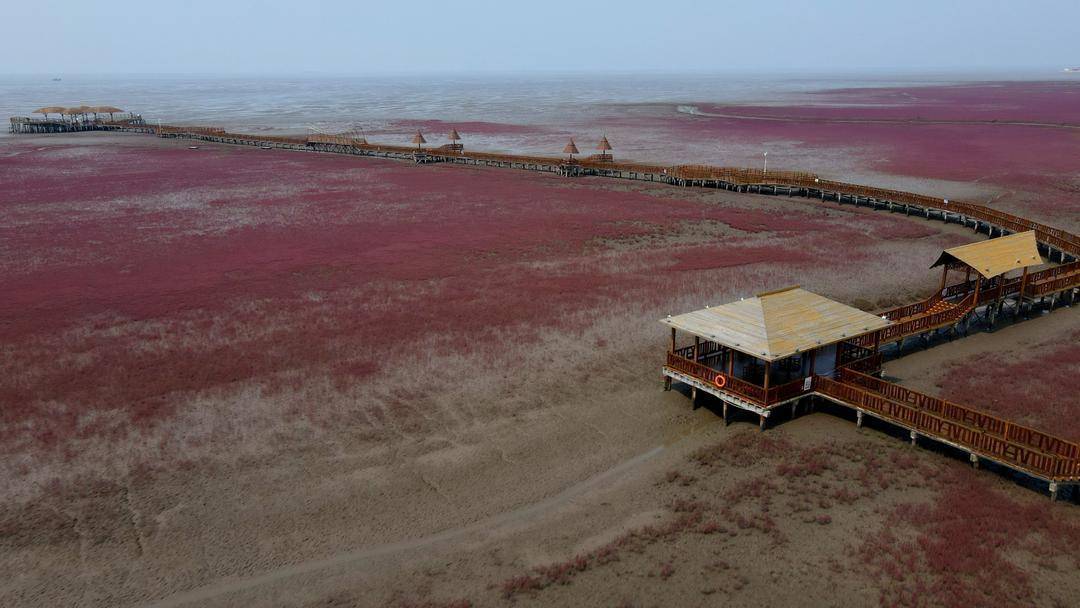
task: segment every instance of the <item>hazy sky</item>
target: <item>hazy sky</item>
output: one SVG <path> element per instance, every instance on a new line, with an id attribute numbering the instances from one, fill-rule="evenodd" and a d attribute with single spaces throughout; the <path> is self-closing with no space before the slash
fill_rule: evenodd
<path id="1" fill-rule="evenodd" d="M 324 0 L 260 1 L 250 0 L 105 2 L 19 0 L 4 7 L 5 30 L 0 38 L 0 73 L 375 73 L 480 71 L 779 70 L 787 69 L 837 71 L 871 68 L 925 69 L 1054 67 L 1080 64 L 1080 0 L 839 1 L 743 0 L 735 2 L 690 2 L 671 0 L 600 2 L 545 0 L 537 1 Z"/>

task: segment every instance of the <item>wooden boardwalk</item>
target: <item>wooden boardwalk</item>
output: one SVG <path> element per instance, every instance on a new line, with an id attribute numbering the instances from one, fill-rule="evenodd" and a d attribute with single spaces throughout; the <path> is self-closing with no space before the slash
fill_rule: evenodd
<path id="1" fill-rule="evenodd" d="M 804 397 L 815 396 L 855 410 L 859 425 L 867 414 L 909 430 L 912 442 L 923 436 L 968 452 L 974 465 L 985 459 L 1020 471 L 1048 483 L 1053 497 L 1063 485 L 1080 485 L 1080 445 L 972 408 L 925 395 L 867 374 L 880 369 L 880 353 L 870 351 L 878 346 L 945 329 L 957 329 L 981 308 L 996 313 L 1005 301 L 1013 300 L 1018 314 L 1025 303 L 1050 298 L 1052 307 L 1060 297 L 1072 299 L 1080 286 L 1080 235 L 975 203 L 823 179 L 811 173 L 692 165 L 670 166 L 612 161 L 610 155 L 572 160 L 557 157 L 498 154 L 460 149 L 460 145 L 429 149 L 368 143 L 362 140 L 329 136 L 304 137 L 239 134 L 212 127 L 152 126 L 144 123 L 96 121 L 68 129 L 39 119 L 12 119 L 12 131 L 22 133 L 94 130 L 132 132 L 226 144 L 399 159 L 420 163 L 446 163 L 540 171 L 571 177 L 594 176 L 665 183 L 685 187 L 717 188 L 757 194 L 808 197 L 958 224 L 993 237 L 1033 230 L 1041 253 L 1060 265 L 1028 275 L 1026 280 L 1001 278 L 992 288 L 973 294 L 968 284 L 953 285 L 922 301 L 879 313 L 894 322 L 887 327 L 848 342 L 843 363 L 831 377 L 822 375 L 766 389 L 732 379 L 720 389 L 713 382 L 716 371 L 708 365 L 708 358 L 717 354 L 705 342 L 695 356 L 687 348 L 668 353 L 664 375 L 721 398 L 726 415 L 728 404 L 767 416 L 779 406 L 790 405 L 793 410 Z"/>

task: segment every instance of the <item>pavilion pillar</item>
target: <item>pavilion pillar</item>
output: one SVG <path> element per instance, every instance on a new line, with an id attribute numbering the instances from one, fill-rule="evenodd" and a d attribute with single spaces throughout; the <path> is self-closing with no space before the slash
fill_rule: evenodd
<path id="1" fill-rule="evenodd" d="M 814 374 L 817 352 L 816 348 L 809 351 L 810 355 L 810 361 L 808 375 L 812 378 Z"/>
<path id="2" fill-rule="evenodd" d="M 947 276 L 949 264 L 945 263 L 943 266 L 943 271 L 942 276 L 937 294 L 940 298 L 945 287 L 947 280 Z"/>
<path id="3" fill-rule="evenodd" d="M 697 335 L 694 338 L 693 361 L 698 362 L 699 358 L 699 351 L 700 339 Z"/>
<path id="4" fill-rule="evenodd" d="M 1017 298 L 1017 302 L 1016 317 L 1019 318 L 1023 307 L 1024 293 L 1028 278 L 1028 267 L 1024 266 L 1023 273 Z"/>
<path id="5" fill-rule="evenodd" d="M 982 280 L 981 274 L 977 274 L 975 279 L 976 285 L 973 298 L 972 311 L 972 315 L 974 315 L 977 309 L 980 291 Z M 967 330 L 965 327 L 965 333 Z"/>
<path id="6" fill-rule="evenodd" d="M 671 330 L 670 352 L 674 353 L 676 346 L 676 328 L 673 327 Z"/>
<path id="7" fill-rule="evenodd" d="M 767 392 L 769 388 L 770 381 L 771 361 L 766 361 L 765 364 L 764 378 L 763 387 L 766 392 L 766 402 L 767 400 Z"/>
<path id="8" fill-rule="evenodd" d="M 729 377 L 734 377 L 734 365 L 736 353 L 737 352 L 733 349 L 728 348 L 728 361 L 727 372 Z"/>

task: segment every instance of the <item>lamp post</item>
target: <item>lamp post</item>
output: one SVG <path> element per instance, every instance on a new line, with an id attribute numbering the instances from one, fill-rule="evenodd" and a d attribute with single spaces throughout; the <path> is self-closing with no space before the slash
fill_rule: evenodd
<path id="1" fill-rule="evenodd" d="M 767 174 L 767 156 L 768 152 L 767 151 L 763 153 L 764 164 L 763 169 L 763 174 Z"/>

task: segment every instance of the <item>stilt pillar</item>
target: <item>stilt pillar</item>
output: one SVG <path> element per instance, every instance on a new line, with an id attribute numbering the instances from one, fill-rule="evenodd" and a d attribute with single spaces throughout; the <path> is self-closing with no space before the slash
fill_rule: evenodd
<path id="1" fill-rule="evenodd" d="M 978 469 L 980 465 L 979 456 L 974 453 L 970 453 L 969 458 L 973 468 Z"/>
<path id="2" fill-rule="evenodd" d="M 729 408 L 727 401 L 723 401 L 723 408 L 722 415 L 725 426 L 729 425 L 728 406 Z"/>
<path id="3" fill-rule="evenodd" d="M 861 428 L 863 425 L 864 416 L 864 412 L 861 410 L 857 410 L 857 428 Z"/>
<path id="4" fill-rule="evenodd" d="M 763 431 L 765 430 L 766 422 L 766 416 L 763 414 L 759 414 L 759 431 Z"/>
<path id="5" fill-rule="evenodd" d="M 914 431 L 910 431 L 910 442 L 912 446 L 916 446 L 917 444 L 917 433 Z"/>
<path id="6" fill-rule="evenodd" d="M 1057 499 L 1059 490 L 1059 485 L 1055 482 L 1050 482 L 1049 484 L 1050 498 L 1053 502 Z"/>

